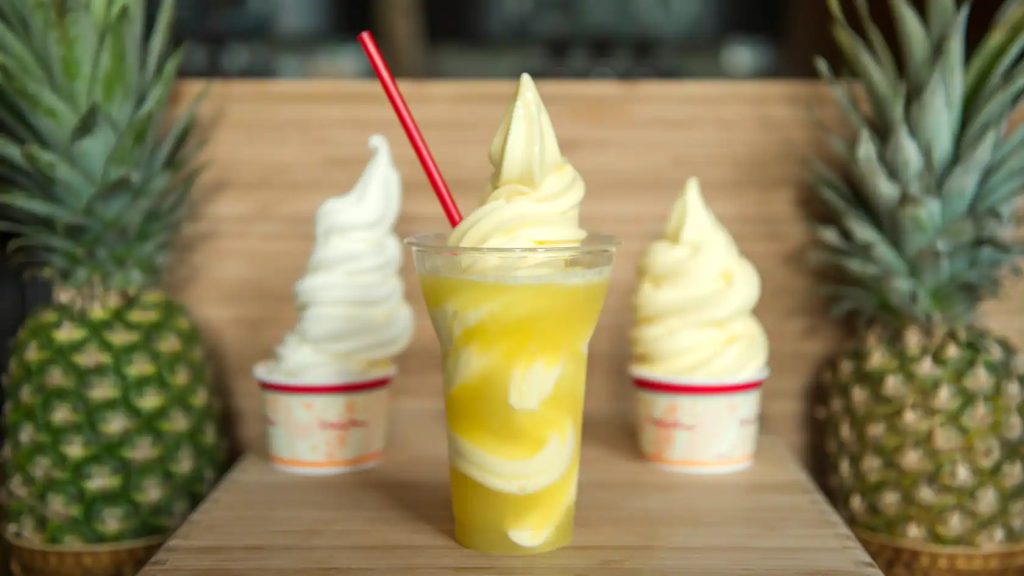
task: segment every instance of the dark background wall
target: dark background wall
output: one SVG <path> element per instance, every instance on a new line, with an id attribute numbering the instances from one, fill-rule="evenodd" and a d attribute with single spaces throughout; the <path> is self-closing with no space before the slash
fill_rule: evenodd
<path id="1" fill-rule="evenodd" d="M 524 71 L 538 76 L 635 78 L 742 77 L 812 76 L 811 57 L 815 54 L 833 55 L 826 0 L 179 0 L 178 35 L 192 41 L 184 66 L 188 74 L 202 76 L 366 77 L 371 73 L 354 38 L 361 29 L 372 28 L 396 73 L 403 76 L 439 77 L 513 77 Z M 975 0 L 968 34 L 973 41 L 983 32 L 999 4 L 999 0 Z M 869 9 L 885 34 L 891 36 L 888 0 L 868 0 Z M 841 0 L 852 20 L 856 20 L 854 0 Z"/>
<path id="2" fill-rule="evenodd" d="M 24 310 L 24 300 L 23 285 L 8 261 L 0 261 L 0 365 L 6 365 L 10 340 L 16 331 Z"/>
<path id="3" fill-rule="evenodd" d="M 30 310 L 42 304 L 47 300 L 49 292 L 40 280 L 24 279 L 22 271 L 7 257 L 3 239 L 0 239 L 0 271 L 0 373 L 6 366 L 11 342 L 24 318 Z M 0 388 L 0 404 L 2 404 L 3 392 Z"/>

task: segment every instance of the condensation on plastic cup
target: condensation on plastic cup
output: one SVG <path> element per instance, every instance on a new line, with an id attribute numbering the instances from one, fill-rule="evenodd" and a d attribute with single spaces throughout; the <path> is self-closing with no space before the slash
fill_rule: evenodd
<path id="1" fill-rule="evenodd" d="M 753 377 L 731 380 L 701 381 L 658 376 L 635 371 L 631 372 L 635 393 L 635 422 L 640 450 L 645 459 L 666 470 L 691 474 L 724 474 L 745 470 L 753 465 L 757 444 L 762 387 L 769 374 L 767 369 Z"/>
<path id="2" fill-rule="evenodd" d="M 380 462 L 387 438 L 389 410 L 389 385 L 395 375 L 394 371 L 342 380 L 288 379 L 274 374 L 272 361 L 256 364 L 253 373 L 262 390 L 270 463 L 274 468 L 289 473 L 311 476 L 331 475 L 357 471 L 375 466 Z"/>

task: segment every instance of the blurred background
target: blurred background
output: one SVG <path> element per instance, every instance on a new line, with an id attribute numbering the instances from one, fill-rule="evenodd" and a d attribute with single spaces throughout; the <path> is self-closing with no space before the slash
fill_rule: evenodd
<path id="1" fill-rule="evenodd" d="M 819 53 L 837 62 L 829 32 L 826 0 L 179 0 L 174 34 L 188 45 L 182 73 L 202 77 L 358 78 L 372 75 L 354 36 L 363 29 L 372 28 L 395 73 L 407 77 L 439 77 L 512 78 L 525 71 L 539 77 L 604 78 L 737 78 L 812 77 L 811 57 Z M 5 361 L 7 344 L 26 312 L 45 299 L 43 286 L 21 282 L 0 249 L 0 367 Z M 1000 4 L 997 0 L 975 0 L 968 35 L 969 44 L 976 44 Z M 887 0 L 865 0 L 886 36 L 892 36 Z M 854 0 L 840 0 L 851 17 L 855 12 Z M 158 0 L 147 0 L 154 15 Z"/>
<path id="2" fill-rule="evenodd" d="M 195 76 L 260 77 L 365 77 L 371 73 L 353 37 L 363 29 L 372 28 L 396 75 L 416 77 L 513 77 L 524 71 L 540 77 L 607 78 L 671 78 L 708 77 L 741 78 L 810 76 L 812 54 L 832 55 L 826 0 L 180 0 L 177 34 L 190 42 L 184 73 Z M 975 41 L 1000 3 L 992 0 L 975 1 L 969 36 Z M 888 13 L 887 0 L 867 0 L 873 14 Z M 854 2 L 843 1 L 848 12 L 854 13 Z"/>

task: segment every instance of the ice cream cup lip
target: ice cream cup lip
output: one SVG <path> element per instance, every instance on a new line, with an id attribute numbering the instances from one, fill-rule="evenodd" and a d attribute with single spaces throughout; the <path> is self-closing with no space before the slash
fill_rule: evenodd
<path id="1" fill-rule="evenodd" d="M 273 373 L 272 367 L 276 363 L 272 360 L 264 360 L 256 364 L 253 368 L 253 377 L 262 385 L 270 385 L 276 388 L 293 388 L 300 389 L 320 387 L 333 390 L 347 388 L 355 388 L 367 384 L 384 380 L 390 382 L 397 374 L 397 369 L 393 368 L 368 374 L 343 378 L 334 377 L 328 378 L 282 378 Z"/>
<path id="2" fill-rule="evenodd" d="M 584 253 L 607 252 L 613 252 L 621 243 L 619 239 L 611 235 L 596 233 L 588 234 L 581 244 L 573 246 L 543 246 L 521 247 L 476 247 L 448 246 L 447 241 L 448 235 L 443 233 L 422 233 L 407 237 L 402 241 L 414 250 L 421 250 L 431 252 L 449 252 L 453 254 L 508 254 L 512 255 L 519 254 L 562 256 Z"/>
<path id="3" fill-rule="evenodd" d="M 726 388 L 744 384 L 763 384 L 771 374 L 770 367 L 766 367 L 752 376 L 736 378 L 707 379 L 671 377 L 632 369 L 628 372 L 634 381 L 641 380 L 657 383 L 670 387 L 684 388 L 691 387 L 711 388 L 720 387 Z"/>

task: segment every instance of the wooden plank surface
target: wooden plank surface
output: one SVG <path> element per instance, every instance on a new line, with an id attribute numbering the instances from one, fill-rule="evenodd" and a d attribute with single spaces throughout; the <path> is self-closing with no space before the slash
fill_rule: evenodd
<path id="1" fill-rule="evenodd" d="M 639 460 L 630 437 L 618 417 L 590 415 L 585 425 L 576 537 L 572 547 L 549 554 L 530 557 L 496 557 L 463 550 L 453 541 L 442 412 L 435 403 L 409 397 L 398 402 L 393 436 L 386 460 L 379 468 L 344 476 L 308 478 L 275 472 L 260 456 L 246 456 L 142 572 L 142 576 L 306 576 L 336 574 L 369 575 L 388 574 L 561 576 L 571 574 L 610 576 L 623 574 L 776 575 L 879 575 L 877 569 L 779 440 L 763 438 L 755 467 L 743 473 L 718 477 L 685 476 L 662 471 Z"/>
<path id="2" fill-rule="evenodd" d="M 588 409 L 628 408 L 630 392 L 626 377 L 631 296 L 638 257 L 663 228 L 668 209 L 688 175 L 701 176 L 706 198 L 762 273 L 764 294 L 757 311 L 769 332 L 773 375 L 765 389 L 763 426 L 800 454 L 804 451 L 807 384 L 817 365 L 834 349 L 836 330 L 821 312 L 803 257 L 807 236 L 800 200 L 804 190 L 806 159 L 820 148 L 807 108 L 814 105 L 828 119 L 833 112 L 825 90 L 815 82 L 540 81 L 540 86 L 565 152 L 589 184 L 581 218 L 587 229 L 613 234 L 623 240 L 603 318 L 592 341 Z M 217 355 L 224 380 L 229 384 L 234 419 L 243 447 L 259 449 L 265 444 L 259 396 L 249 374 L 252 364 L 268 356 L 295 319 L 291 287 L 302 272 L 311 247 L 314 211 L 325 198 L 349 189 L 368 159 L 367 136 L 378 131 L 390 138 L 405 185 L 405 207 L 399 226 L 400 234 L 445 230 L 446 224 L 398 124 L 375 82 L 228 81 L 215 83 L 206 111 L 214 120 L 204 200 L 187 236 L 195 248 L 176 274 L 175 285 L 199 321 Z M 403 81 L 402 87 L 464 212 L 476 207 L 490 172 L 485 153 L 515 87 L 511 81 Z M 418 316 L 414 342 L 400 361 L 399 395 L 441 402 L 438 348 L 408 262 L 406 288 Z M 1019 284 L 994 306 L 997 329 L 1018 341 L 1024 326 L 1022 293 Z M 193 93 L 199 85 L 187 82 L 184 93 Z"/>

